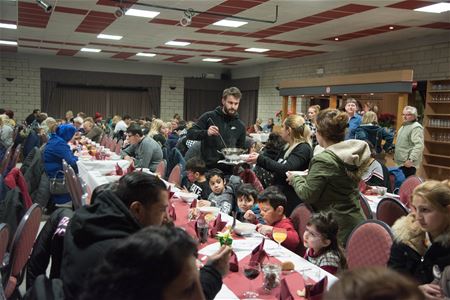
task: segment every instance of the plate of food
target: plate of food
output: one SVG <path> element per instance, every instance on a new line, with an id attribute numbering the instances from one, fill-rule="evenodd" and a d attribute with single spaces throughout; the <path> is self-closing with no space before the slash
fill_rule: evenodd
<path id="1" fill-rule="evenodd" d="M 237 223 L 234 228 L 234 230 L 238 235 L 242 235 L 242 236 L 246 235 L 250 235 L 256 232 L 256 225 L 249 223 Z"/>
<path id="2" fill-rule="evenodd" d="M 189 192 L 184 192 L 180 191 L 176 193 L 182 200 L 190 204 L 191 202 L 192 204 L 193 200 L 197 198 L 198 196 L 197 194 Z"/>

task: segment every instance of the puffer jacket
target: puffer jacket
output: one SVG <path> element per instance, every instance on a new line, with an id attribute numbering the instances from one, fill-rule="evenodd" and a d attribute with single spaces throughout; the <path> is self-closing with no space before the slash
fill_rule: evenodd
<path id="1" fill-rule="evenodd" d="M 450 266 L 450 227 L 437 237 L 434 240 L 428 247 L 426 246 L 428 241 L 427 235 L 420 227 L 416 221 L 413 212 L 407 216 L 403 217 L 396 221 L 392 228 L 394 233 L 394 242 L 391 249 L 391 254 L 388 263 L 389 267 L 406 275 L 414 277 L 420 284 L 424 284 L 431 283 L 434 278 L 432 269 L 436 264 L 442 272 L 446 266 Z"/>
<path id="2" fill-rule="evenodd" d="M 364 218 L 359 201 L 359 194 L 358 185 L 362 175 L 367 168 L 370 161 L 370 151 L 367 143 L 359 140 L 345 140 L 345 141 L 329 146 L 322 152 L 313 157 L 309 166 L 309 172 L 307 176 L 293 176 L 291 183 L 300 199 L 309 204 L 315 212 L 327 211 L 331 211 L 339 226 L 338 240 L 345 245 L 348 237 L 351 232 Z"/>
<path id="3" fill-rule="evenodd" d="M 48 177 L 45 172 L 42 157 L 42 152 L 39 148 L 35 147 L 25 160 L 22 165 L 21 170 L 27 183 L 29 192 L 32 199 L 33 203 L 38 203 L 42 207 L 46 207 L 51 195 L 49 189 L 49 181 Z"/>

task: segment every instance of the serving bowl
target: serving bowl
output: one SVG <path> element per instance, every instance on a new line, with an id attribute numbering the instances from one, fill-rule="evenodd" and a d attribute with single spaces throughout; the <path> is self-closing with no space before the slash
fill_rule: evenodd
<path id="1" fill-rule="evenodd" d="M 237 223 L 234 228 L 234 230 L 237 234 L 242 235 L 249 235 L 255 232 L 256 230 L 256 225 L 249 223 Z"/>

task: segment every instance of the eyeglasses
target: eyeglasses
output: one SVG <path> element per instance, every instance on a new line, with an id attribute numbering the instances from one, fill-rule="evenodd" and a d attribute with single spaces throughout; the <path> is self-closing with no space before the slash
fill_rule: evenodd
<path id="1" fill-rule="evenodd" d="M 407 114 L 402 114 L 402 116 L 410 116 L 414 114 L 409 113 Z"/>

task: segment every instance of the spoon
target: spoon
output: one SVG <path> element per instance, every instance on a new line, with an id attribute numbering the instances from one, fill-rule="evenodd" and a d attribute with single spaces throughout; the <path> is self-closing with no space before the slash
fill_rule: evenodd
<path id="1" fill-rule="evenodd" d="M 219 136 L 221 140 L 225 147 L 226 148 L 228 148 L 220 132 L 219 130 Z M 217 127 L 211 118 L 208 118 L 208 121 L 212 123 L 212 125 Z"/>
<path id="2" fill-rule="evenodd" d="M 433 265 L 432 271 L 434 278 L 433 283 L 439 284 L 440 280 L 442 276 L 442 274 L 441 270 L 440 270 L 438 265 Z"/>

